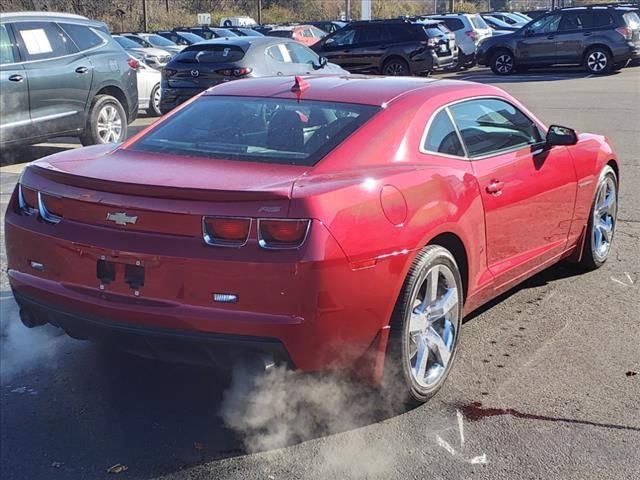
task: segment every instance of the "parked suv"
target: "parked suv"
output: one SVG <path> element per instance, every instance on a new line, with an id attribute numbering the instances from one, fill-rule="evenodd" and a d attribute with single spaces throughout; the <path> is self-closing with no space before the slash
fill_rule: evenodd
<path id="1" fill-rule="evenodd" d="M 34 12 L 0 14 L 0 139 L 0 144 L 5 145 L 19 143 L 26 144 L 39 142 L 51 137 L 67 135 L 79 136 L 83 145 L 124 141 L 127 133 L 127 125 L 136 118 L 138 109 L 137 77 L 136 73 L 137 63 L 110 36 L 105 24 L 76 15 Z"/>
<path id="2" fill-rule="evenodd" d="M 448 37 L 446 32 L 438 28 L 438 22 L 413 21 L 405 19 L 365 21 L 353 22 L 323 39 L 312 47 L 314 51 L 353 73 L 381 73 L 387 75 L 407 75 L 423 73 L 452 66 L 456 60 L 458 51 L 455 42 Z"/>
<path id="3" fill-rule="evenodd" d="M 457 67 L 472 66 L 475 62 L 475 53 L 477 44 L 482 40 L 493 35 L 492 29 L 483 19 L 479 14 L 446 14 L 444 15 L 435 15 L 429 16 L 429 18 L 443 21 L 449 29 L 455 34 L 458 47 L 458 60 Z"/>
<path id="4" fill-rule="evenodd" d="M 635 10 L 623 7 L 594 7 L 569 8 L 551 11 L 529 23 L 517 32 L 494 37 L 481 42 L 477 51 L 478 63 L 490 66 L 495 74 L 505 75 L 534 66 L 547 66 L 559 64 L 583 65 L 588 72 L 595 74 L 607 73 L 614 68 L 622 68 L 629 60 L 640 57 L 640 18 Z"/>

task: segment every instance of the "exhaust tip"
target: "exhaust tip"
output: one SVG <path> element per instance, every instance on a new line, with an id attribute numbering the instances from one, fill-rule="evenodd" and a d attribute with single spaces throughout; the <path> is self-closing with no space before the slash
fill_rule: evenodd
<path id="1" fill-rule="evenodd" d="M 24 307 L 20 309 L 20 317 L 22 324 L 28 328 L 32 328 L 45 325 L 47 322 L 40 319 L 34 315 L 32 311 Z"/>

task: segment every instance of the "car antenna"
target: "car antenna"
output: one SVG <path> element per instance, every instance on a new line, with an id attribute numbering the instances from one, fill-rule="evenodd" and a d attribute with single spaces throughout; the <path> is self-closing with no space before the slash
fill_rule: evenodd
<path id="1" fill-rule="evenodd" d="M 298 101 L 298 103 L 301 99 L 303 92 L 308 89 L 310 85 L 300 76 L 295 76 L 295 80 L 294 84 L 291 89 L 292 92 L 296 93 Z"/>

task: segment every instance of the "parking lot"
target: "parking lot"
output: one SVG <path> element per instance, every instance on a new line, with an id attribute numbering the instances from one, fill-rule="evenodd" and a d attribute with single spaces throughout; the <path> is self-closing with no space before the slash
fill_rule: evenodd
<path id="1" fill-rule="evenodd" d="M 228 376 L 205 370 L 134 359 L 58 335 L 53 329 L 27 330 L 20 324 L 4 270 L 1 279 L 2 353 L 0 407 L 1 478 L 12 479 L 103 478 L 108 468 L 117 464 L 128 467 L 118 475 L 130 479 L 259 479 L 338 478 L 637 479 L 640 474 L 640 220 L 640 66 L 593 78 L 579 69 L 539 71 L 499 78 L 483 68 L 445 76 L 496 84 L 519 99 L 544 121 L 609 136 L 622 160 L 617 234 L 609 262 L 599 270 L 583 275 L 564 265 L 552 267 L 467 318 L 462 331 L 462 345 L 457 364 L 441 392 L 424 406 L 404 411 L 388 408 L 384 398 L 361 387 L 333 378 L 300 377 L 279 371 L 259 380 L 238 369 Z M 2 213 L 25 162 L 78 145 L 71 139 L 56 139 L 51 143 L 1 152 Z M 131 130 L 135 132 L 155 119 L 140 117 Z"/>

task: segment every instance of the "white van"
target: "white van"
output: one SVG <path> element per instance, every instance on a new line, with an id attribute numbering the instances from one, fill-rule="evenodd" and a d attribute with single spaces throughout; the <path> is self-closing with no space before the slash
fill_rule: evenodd
<path id="1" fill-rule="evenodd" d="M 220 27 L 233 27 L 231 26 L 240 27 L 249 27 L 257 25 L 257 22 L 253 18 L 246 16 L 239 16 L 237 17 L 232 17 L 222 18 L 220 22 Z"/>

